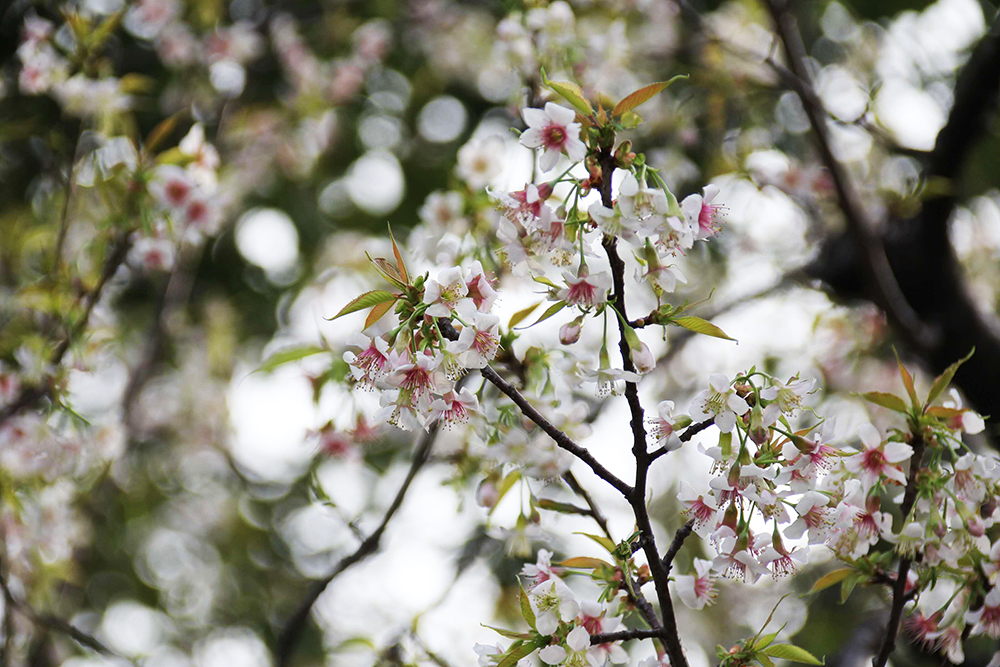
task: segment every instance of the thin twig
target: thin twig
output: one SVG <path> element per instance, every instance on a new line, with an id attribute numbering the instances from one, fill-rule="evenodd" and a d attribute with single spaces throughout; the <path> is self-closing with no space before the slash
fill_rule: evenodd
<path id="1" fill-rule="evenodd" d="M 906 601 L 905 589 L 911 564 L 911 558 L 905 557 L 901 559 L 892 589 L 892 603 L 889 620 L 881 646 L 872 663 L 874 667 L 885 667 L 888 659 L 895 647 L 895 641 L 904 605 Z M 917 493 L 917 477 L 921 467 L 925 446 L 925 442 L 921 434 L 917 433 L 912 442 L 913 452 L 910 459 L 908 477 L 903 501 L 900 507 L 904 525 L 915 502 Z"/>
<path id="2" fill-rule="evenodd" d="M 313 583 L 291 617 L 286 622 L 278 636 L 276 654 L 276 664 L 280 667 L 284 667 L 289 664 L 295 648 L 308 620 L 312 607 L 331 582 L 344 571 L 373 554 L 378 550 L 382 536 L 391 520 L 401 506 L 408 490 L 417 474 L 428 460 L 440 422 L 435 422 L 422 436 L 414 452 L 409 471 L 377 528 L 363 541 L 353 553 L 341 559 L 328 575 Z"/>
<path id="3" fill-rule="evenodd" d="M 672 542 L 669 548 L 663 557 L 662 562 L 663 567 L 668 573 L 671 570 L 673 561 L 688 536 L 692 533 L 694 525 L 694 519 L 690 519 L 678 529 Z"/>
<path id="4" fill-rule="evenodd" d="M 659 638 L 661 630 L 637 629 L 606 633 L 598 633 L 590 636 L 590 641 L 591 645 L 596 645 L 634 639 Z"/>

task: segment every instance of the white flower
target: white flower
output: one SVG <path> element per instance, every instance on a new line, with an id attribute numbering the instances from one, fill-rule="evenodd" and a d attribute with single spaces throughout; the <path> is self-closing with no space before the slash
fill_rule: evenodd
<path id="1" fill-rule="evenodd" d="M 557 292 L 557 297 L 567 303 L 584 307 L 593 306 L 603 303 L 607 300 L 607 294 L 612 284 L 612 279 L 609 273 L 603 272 L 591 274 L 584 267 L 577 276 L 569 272 L 564 272 L 563 276 L 567 286 Z"/>
<path id="2" fill-rule="evenodd" d="M 689 195 L 681 203 L 681 208 L 690 226 L 695 230 L 695 238 L 699 240 L 715 235 L 720 231 L 722 219 L 723 206 L 711 203 L 719 191 L 718 185 L 710 184 L 703 189 L 704 196 L 696 194 Z"/>
<path id="3" fill-rule="evenodd" d="M 565 153 L 574 163 L 583 160 L 586 154 L 586 147 L 579 137 L 581 127 L 579 123 L 574 122 L 576 115 L 574 111 L 549 102 L 543 110 L 526 108 L 521 111 L 528 128 L 520 137 L 520 143 L 529 148 L 544 148 L 539 164 L 541 169 L 546 172 L 555 166 L 560 153 Z"/>
<path id="4" fill-rule="evenodd" d="M 503 167 L 504 147 L 503 140 L 494 135 L 483 139 L 473 139 L 468 142 L 458 151 L 456 173 L 474 191 L 481 190 L 491 183 L 501 172 Z"/>
<path id="5" fill-rule="evenodd" d="M 459 361 L 465 368 L 474 369 L 481 369 L 494 359 L 499 349 L 500 340 L 498 330 L 499 320 L 497 316 L 475 312 L 471 316 L 469 325 L 462 328 L 458 341 L 451 341 L 446 344 L 446 350 L 452 354 L 459 355 Z"/>
<path id="6" fill-rule="evenodd" d="M 564 663 L 575 665 L 584 664 L 584 659 L 590 646 L 590 635 L 583 626 L 577 626 L 566 636 L 566 649 L 561 645 L 550 645 L 539 651 L 539 656 L 542 661 L 551 665 L 559 665 Z"/>
<path id="7" fill-rule="evenodd" d="M 533 611 L 535 615 L 536 629 L 541 635 L 547 636 L 555 633 L 560 622 L 568 622 L 575 618 L 580 609 L 574 595 L 567 585 L 559 578 L 552 578 L 536 587 L 528 596 Z M 589 634 L 586 642 L 589 647 Z"/>
<path id="8" fill-rule="evenodd" d="M 713 417 L 715 424 L 722 432 L 731 432 L 735 426 L 737 417 L 744 415 L 750 408 L 746 401 L 734 392 L 727 377 L 720 373 L 713 373 L 709 379 L 710 389 L 702 391 L 692 399 L 690 411 L 693 420 L 700 421 Z"/>
<path id="9" fill-rule="evenodd" d="M 474 308 L 471 299 L 467 299 L 468 291 L 468 286 L 463 277 L 463 270 L 459 267 L 451 267 L 440 272 L 437 280 L 428 279 L 425 283 L 424 288 L 423 304 L 430 304 L 426 311 L 427 316 L 451 318 L 453 311 L 459 311 L 463 314 L 471 312 Z"/>

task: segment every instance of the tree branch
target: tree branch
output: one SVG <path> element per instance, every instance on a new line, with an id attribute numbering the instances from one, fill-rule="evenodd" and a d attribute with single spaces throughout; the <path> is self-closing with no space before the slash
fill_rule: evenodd
<path id="1" fill-rule="evenodd" d="M 391 520 L 402 504 L 406 494 L 417 474 L 428 460 L 438 428 L 440 423 L 436 422 L 422 435 L 414 453 L 412 463 L 404 480 L 378 527 L 363 541 L 353 553 L 341 559 L 327 576 L 313 583 L 292 616 L 286 622 L 278 637 L 276 653 L 276 664 L 280 667 L 289 665 L 296 646 L 306 624 L 313 606 L 322 593 L 333 580 L 344 571 L 378 551 L 381 538 Z"/>
<path id="2" fill-rule="evenodd" d="M 663 568 L 669 573 L 672 567 L 672 563 L 687 537 L 693 532 L 694 523 L 694 519 L 690 519 L 678 529 L 672 542 L 669 548 L 663 557 L 662 562 Z"/>
<path id="3" fill-rule="evenodd" d="M 634 639 L 659 638 L 662 630 L 636 629 L 606 633 L 601 633 L 590 635 L 590 641 L 591 645 L 596 645 Z"/>
<path id="4" fill-rule="evenodd" d="M 892 586 L 892 603 L 889 620 L 881 646 L 872 663 L 874 667 L 885 667 L 887 661 L 895 646 L 895 642 L 904 605 L 906 601 L 905 589 L 911 562 L 910 557 L 903 557 L 900 562 L 895 580 Z M 907 482 L 901 509 L 903 523 L 901 529 L 905 528 L 907 518 L 915 503 L 917 492 L 917 479 L 922 463 L 925 447 L 925 443 L 921 433 L 916 433 L 913 442 L 913 452 L 911 456 Z"/>

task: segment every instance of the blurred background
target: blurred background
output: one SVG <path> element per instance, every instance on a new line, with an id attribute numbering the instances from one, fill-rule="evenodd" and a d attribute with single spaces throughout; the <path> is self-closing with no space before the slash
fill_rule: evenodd
<path id="1" fill-rule="evenodd" d="M 680 198 L 714 182 L 727 209 L 721 237 L 679 259 L 687 280 L 672 302 L 691 301 L 740 343 L 670 333 L 647 341 L 662 360 L 640 389 L 648 410 L 667 397 L 683 410 L 713 371 L 731 374 L 755 364 L 781 377 L 798 373 L 821 380 L 815 411 L 836 417 L 839 442 L 850 442 L 861 422 L 895 426 L 890 415 L 855 398 L 855 390 L 898 391 L 890 330 L 882 313 L 835 279 L 829 242 L 845 229 L 829 175 L 818 162 L 802 105 L 765 60 L 782 58 L 767 12 L 758 2 L 398 0 L 81 0 L 69 3 L 15 0 L 0 3 L 0 377 L 54 378 L 56 389 L 0 426 L 3 571 L 11 593 L 39 615 L 5 613 L 3 661 L 31 665 L 123 663 L 74 641 L 50 617 L 69 620 L 116 654 L 148 667 L 247 667 L 273 663 L 283 632 L 314 586 L 376 529 L 410 468 L 417 435 L 374 423 L 377 395 L 347 388 L 341 353 L 363 319 L 326 320 L 359 292 L 380 286 L 364 255 L 387 256 L 389 224 L 416 273 L 442 264 L 496 215 L 485 190 L 519 190 L 532 175 L 532 154 L 517 143 L 521 107 L 545 102 L 538 68 L 616 100 L 647 82 L 691 75 L 642 108 L 645 123 L 629 137 Z M 335 578 L 302 621 L 290 665 L 471 665 L 474 643 L 499 640 L 483 623 L 511 627 L 518 623 L 516 574 L 541 546 L 568 555 L 600 555 L 598 547 L 573 531 L 597 532 L 591 518 L 548 513 L 541 525 L 523 521 L 514 492 L 491 512 L 477 504 L 476 488 L 489 471 L 485 448 L 471 428 L 436 433 L 433 449 L 374 553 Z M 978 0 L 799 2 L 795 7 L 819 94 L 830 113 L 833 149 L 858 183 L 864 204 L 877 220 L 909 219 L 939 183 L 924 177 L 923 164 L 951 110 L 957 73 L 994 20 L 996 7 Z M 135 247 L 107 283 L 82 334 L 54 370 L 46 364 L 55 342 L 78 321 L 81 298 L 97 281 L 116 232 L 115 210 L 129 195 L 112 153 L 114 137 L 150 140 L 159 132 L 158 153 L 194 150 L 212 174 L 214 226 L 192 242 Z M 968 291 L 984 313 L 996 312 L 1000 284 L 1000 146 L 993 118 L 953 187 L 950 236 Z M 813 597 L 788 596 L 775 614 L 787 637 L 837 666 L 867 664 L 887 610 L 881 591 L 860 587 L 844 603 L 837 586 Z M 805 592 L 831 565 L 819 549 L 800 577 L 750 586 L 726 582 L 715 605 L 704 612 L 677 611 L 692 666 L 716 664 L 715 650 L 756 631 L 782 594 Z M 582 442 L 617 475 L 631 475 L 624 401 L 600 399 L 580 388 Z M 696 439 L 653 470 L 651 511 L 663 541 L 682 523 L 676 498 L 678 479 L 707 479 L 709 464 Z M 617 540 L 632 534 L 632 514 L 585 466 L 573 471 L 605 512 Z M 530 367 L 563 322 L 556 318 L 518 336 L 511 352 Z M 503 323 L 538 297 L 501 269 L 497 311 Z M 903 639 L 892 660 L 895 665 L 939 665 L 941 658 Z M 574 496 L 559 480 L 531 479 L 531 493 L 559 501 Z M 981 637 L 968 644 L 968 664 L 987 664 L 995 647 Z M 442 213 L 441 193 L 456 193 L 458 205 Z M 651 646 L 634 643 L 633 664 L 652 653 Z M 684 572 L 697 550 L 694 544 L 678 557 Z M 88 79 L 74 90 L 68 70 Z M 992 427 L 974 446 L 988 448 Z"/>

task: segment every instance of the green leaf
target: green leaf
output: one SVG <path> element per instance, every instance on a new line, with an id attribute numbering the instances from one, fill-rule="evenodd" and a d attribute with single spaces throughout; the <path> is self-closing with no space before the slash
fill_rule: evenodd
<path id="1" fill-rule="evenodd" d="M 773 657 L 800 663 L 814 665 L 823 665 L 824 663 L 804 649 L 790 644 L 775 644 L 767 647 L 761 650 L 761 653 Z"/>
<path id="2" fill-rule="evenodd" d="M 556 564 L 558 566 L 569 568 L 582 569 L 596 569 L 604 567 L 612 567 L 612 565 L 600 559 L 591 557 L 573 557 Z"/>
<path id="3" fill-rule="evenodd" d="M 518 311 L 513 315 L 511 317 L 508 324 L 508 329 L 513 329 L 518 324 L 525 319 L 541 305 L 545 301 L 540 301 L 528 307 Z"/>
<path id="4" fill-rule="evenodd" d="M 762 653 L 758 653 L 753 657 L 764 667 L 775 667 L 773 661 L 766 655 Z"/>
<path id="5" fill-rule="evenodd" d="M 552 317 L 565 307 L 567 303 L 563 301 L 559 301 L 552 305 L 532 324 L 525 327 L 520 328 L 523 329 L 529 328 L 538 324 Z"/>
<path id="6" fill-rule="evenodd" d="M 582 535 L 591 539 L 606 549 L 609 553 L 614 554 L 617 545 L 613 541 L 606 537 L 582 532 L 575 532 L 574 534 Z"/>
<path id="7" fill-rule="evenodd" d="M 533 629 L 535 629 L 536 618 L 527 594 L 522 587 L 519 594 L 519 602 L 522 615 L 529 626 Z"/>
<path id="8" fill-rule="evenodd" d="M 391 309 L 392 309 L 395 303 L 395 300 L 380 303 L 373 307 L 366 319 L 363 327 L 366 329 L 376 322 Z"/>
<path id="9" fill-rule="evenodd" d="M 907 413 L 907 407 L 903 399 L 893 394 L 882 392 L 872 391 L 861 394 L 865 399 L 877 405 L 902 413 Z"/>
<path id="10" fill-rule="evenodd" d="M 612 116 L 619 116 L 628 111 L 632 110 L 648 101 L 679 79 L 689 79 L 688 75 L 678 75 L 665 82 L 659 82 L 647 85 L 631 93 L 616 104 L 612 111 Z"/>
<path id="11" fill-rule="evenodd" d="M 397 297 L 395 294 L 384 290 L 372 290 L 357 297 L 346 305 L 334 316 L 330 318 L 324 318 L 330 321 L 335 320 L 344 315 L 351 313 L 386 302 L 396 301 Z"/>
<path id="12" fill-rule="evenodd" d="M 258 367 L 255 372 L 261 372 L 268 373 L 285 364 L 305 358 L 319 353 L 328 352 L 326 349 L 316 346 L 305 346 L 281 350 L 273 354 Z"/>
<path id="13" fill-rule="evenodd" d="M 496 632 L 502 636 L 507 638 L 521 640 L 529 640 L 535 636 L 530 633 L 522 633 L 504 629 L 484 624 L 480 625 Z"/>
<path id="14" fill-rule="evenodd" d="M 840 582 L 850 575 L 855 571 L 851 568 L 842 568 L 831 572 L 818 579 L 807 594 L 816 593 L 826 589 Z"/>
<path id="15" fill-rule="evenodd" d="M 516 482 L 521 479 L 521 474 L 518 469 L 514 469 L 505 476 L 497 489 L 498 495 L 496 503 L 489 509 L 488 514 L 491 515 L 500 502 Z"/>
<path id="16" fill-rule="evenodd" d="M 549 642 L 548 637 L 542 637 L 526 642 L 518 641 L 511 645 L 497 664 L 497 667 L 514 667 L 519 660 L 529 655 L 537 649 Z"/>
<path id="17" fill-rule="evenodd" d="M 560 289 L 559 286 L 546 277 L 544 276 L 532 276 L 534 281 L 556 289 Z"/>
<path id="18" fill-rule="evenodd" d="M 974 347 L 967 356 L 952 364 L 934 380 L 927 399 L 925 405 L 929 405 L 942 393 L 947 389 L 959 367 L 971 358 L 975 351 Z"/>
<path id="19" fill-rule="evenodd" d="M 676 325 L 700 334 L 711 336 L 723 339 L 736 341 L 736 339 L 730 337 L 720 328 L 704 319 L 694 316 L 685 316 L 670 320 L 670 322 Z"/>
<path id="20" fill-rule="evenodd" d="M 857 584 L 867 577 L 865 575 L 858 573 L 854 573 L 853 576 L 849 576 L 844 579 L 841 585 L 841 590 L 840 603 L 844 604 L 850 596 Z"/>
<path id="21" fill-rule="evenodd" d="M 541 68 L 541 74 L 544 84 L 569 102 L 576 110 L 585 115 L 589 115 L 593 113 L 593 108 L 583 91 L 577 84 L 567 81 L 552 81 L 548 80 L 545 74 L 544 68 Z"/>
<path id="22" fill-rule="evenodd" d="M 405 289 L 408 286 L 402 280 L 402 278 L 395 266 L 383 258 L 372 258 L 366 251 L 366 256 L 380 274 L 392 285 L 401 290 Z"/>
<path id="23" fill-rule="evenodd" d="M 644 121 L 643 117 L 634 111 L 628 111 L 624 113 L 619 121 L 623 129 L 634 129 L 643 123 Z"/>
<path id="24" fill-rule="evenodd" d="M 580 507 L 569 503 L 565 503 L 546 498 L 536 501 L 536 506 L 541 509 L 568 514 L 591 515 L 591 511 L 587 508 Z"/>
<path id="25" fill-rule="evenodd" d="M 747 649 L 759 650 L 772 644 L 772 643 L 779 633 L 785 628 L 784 624 L 779 630 L 762 636 L 755 640 L 752 647 L 748 646 Z"/>

